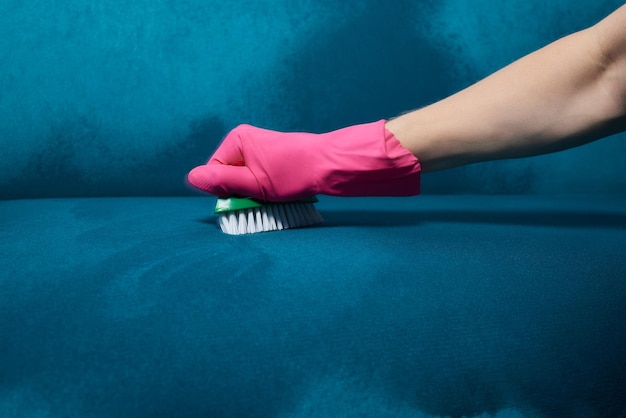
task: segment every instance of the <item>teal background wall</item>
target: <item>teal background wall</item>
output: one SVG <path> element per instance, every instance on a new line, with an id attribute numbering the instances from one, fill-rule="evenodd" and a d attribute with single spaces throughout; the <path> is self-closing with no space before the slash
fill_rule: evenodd
<path id="1" fill-rule="evenodd" d="M 191 194 L 182 181 L 188 169 L 206 160 L 226 132 L 239 123 L 250 123 L 278 130 L 305 130 L 318 132 L 392 116 L 443 97 L 556 38 L 592 24 L 622 3 L 614 0 L 549 1 L 537 0 L 458 0 L 334 1 L 241 0 L 236 2 L 187 0 L 137 0 L 129 3 L 116 0 L 17 1 L 0 1 L 0 197 L 5 198 L 112 195 L 172 195 Z M 626 166 L 620 162 L 626 150 L 625 136 L 621 135 L 563 153 L 522 160 L 486 163 L 424 176 L 424 193 L 624 193 L 626 189 Z"/>

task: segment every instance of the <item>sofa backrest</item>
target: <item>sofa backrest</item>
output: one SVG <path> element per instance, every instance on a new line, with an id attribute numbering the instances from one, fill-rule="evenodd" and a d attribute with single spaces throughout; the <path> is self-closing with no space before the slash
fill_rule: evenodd
<path id="1" fill-rule="evenodd" d="M 98 0 L 87 2 L 0 2 L 0 198 L 29 198 L 58 196 L 177 195 L 192 193 L 183 182 L 187 170 L 205 161 L 228 130 L 242 122 L 279 130 L 323 131 L 389 117 L 432 102 L 466 86 L 520 56 L 564 34 L 592 24 L 621 3 L 615 0 L 545 1 L 452 0 L 336 2 L 298 2 L 271 0 L 233 2 L 192 0 L 183 2 Z M 537 159 L 488 163 L 430 175 L 422 184 L 425 193 L 527 193 L 617 192 L 626 190 L 626 165 L 621 163 L 625 141 L 621 138 Z"/>

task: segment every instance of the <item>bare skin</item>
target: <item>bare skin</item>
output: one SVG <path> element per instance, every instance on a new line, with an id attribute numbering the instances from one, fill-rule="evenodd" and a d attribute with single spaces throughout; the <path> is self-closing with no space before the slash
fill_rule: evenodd
<path id="1" fill-rule="evenodd" d="M 581 145 L 626 130 L 626 4 L 594 26 L 560 39 L 526 56 L 473 85 L 445 99 L 387 122 L 387 128 L 397 137 L 401 144 L 420 159 L 423 173 L 489 160 L 524 157 L 559 151 Z"/>

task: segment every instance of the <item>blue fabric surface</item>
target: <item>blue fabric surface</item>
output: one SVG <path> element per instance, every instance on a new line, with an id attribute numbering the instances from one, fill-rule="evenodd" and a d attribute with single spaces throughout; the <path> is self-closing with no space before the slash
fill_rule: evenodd
<path id="1" fill-rule="evenodd" d="M 407 199 L 321 199 L 317 206 L 326 220 L 325 226 L 234 237 L 222 234 L 213 222 L 211 198 L 143 198 L 63 199 L 0 201 L 0 415 L 4 417 L 317 417 L 340 416 L 403 417 L 619 417 L 626 413 L 623 389 L 626 385 L 626 299 L 626 199 L 615 197 L 426 196 Z"/>

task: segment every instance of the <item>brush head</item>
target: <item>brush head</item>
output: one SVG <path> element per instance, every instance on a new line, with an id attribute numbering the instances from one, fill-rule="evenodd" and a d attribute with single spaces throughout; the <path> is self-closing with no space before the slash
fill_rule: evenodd
<path id="1" fill-rule="evenodd" d="M 279 230 L 309 226 L 323 223 L 323 218 L 313 205 L 319 200 L 315 197 L 308 199 L 282 203 L 263 202 L 249 198 L 218 198 L 214 213 L 218 216 L 218 223 L 222 231 L 227 234 L 238 235 Z"/>

